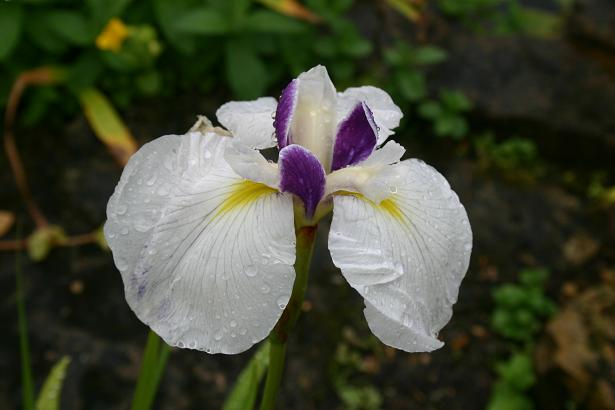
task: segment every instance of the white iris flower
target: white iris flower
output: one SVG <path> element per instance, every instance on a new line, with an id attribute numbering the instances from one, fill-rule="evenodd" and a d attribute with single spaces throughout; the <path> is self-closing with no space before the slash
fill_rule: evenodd
<path id="1" fill-rule="evenodd" d="M 365 300 L 365 316 L 372 332 L 386 344 L 409 352 L 430 351 L 442 346 L 436 335 L 450 319 L 461 281 L 467 271 L 472 245 L 472 235 L 466 212 L 444 177 L 431 167 L 416 159 L 400 161 L 405 149 L 393 141 L 385 142 L 403 115 L 385 91 L 367 85 L 337 93 L 324 67 L 318 65 L 291 82 L 284 90 L 278 102 L 269 96 L 248 102 L 229 102 L 218 109 L 217 119 L 227 130 L 213 126 L 204 118 L 186 135 L 165 135 L 143 146 L 130 160 L 108 204 L 105 235 L 124 281 L 126 300 L 139 318 L 171 345 L 201 350 L 211 353 L 240 353 L 268 336 L 288 304 L 295 279 L 296 229 L 317 224 L 319 219 L 334 209 L 328 244 L 334 264 Z M 258 150 L 278 146 L 279 163 L 268 162 Z"/>

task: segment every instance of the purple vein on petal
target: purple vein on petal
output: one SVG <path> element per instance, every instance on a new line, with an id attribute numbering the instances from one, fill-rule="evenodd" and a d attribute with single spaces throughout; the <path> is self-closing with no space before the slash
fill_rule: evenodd
<path id="1" fill-rule="evenodd" d="M 303 201 L 306 211 L 307 217 L 312 217 L 316 207 L 324 194 L 325 188 L 325 174 L 324 169 L 317 157 L 304 147 L 292 144 L 287 146 L 280 151 L 279 164 L 281 178 L 280 187 L 283 192 L 289 192 L 295 194 Z"/>
<path id="2" fill-rule="evenodd" d="M 367 105 L 363 102 L 359 102 L 345 119 L 339 124 L 334 147 L 332 165 L 332 170 L 340 169 L 357 163 L 367 158 L 373 151 L 377 142 L 377 128 L 371 111 Z"/>
<path id="3" fill-rule="evenodd" d="M 290 127 L 293 113 L 295 109 L 297 101 L 297 93 L 298 83 L 297 79 L 293 79 L 282 92 L 276 111 L 274 123 L 275 132 L 278 142 L 278 146 L 280 150 L 288 145 L 292 143 L 290 132 Z"/>

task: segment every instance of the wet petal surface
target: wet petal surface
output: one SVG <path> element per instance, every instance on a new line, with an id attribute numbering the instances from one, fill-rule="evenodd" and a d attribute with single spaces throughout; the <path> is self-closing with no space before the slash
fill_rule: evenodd
<path id="1" fill-rule="evenodd" d="M 145 145 L 130 160 L 108 205 L 105 235 L 123 279 L 127 301 L 137 316 L 171 345 L 202 350 L 212 353 L 240 353 L 266 337 L 277 321 L 290 297 L 294 277 L 295 241 L 292 198 L 262 184 L 246 180 L 235 173 L 224 159 L 225 147 L 232 139 L 195 132 L 182 136 L 165 136 Z"/>
<path id="2" fill-rule="evenodd" d="M 298 145 L 289 145 L 280 152 L 279 165 L 281 178 L 280 187 L 283 192 L 289 192 L 295 194 L 302 200 L 305 207 L 307 217 L 312 217 L 318 203 L 324 194 L 325 188 L 325 173 L 322 165 L 316 157 L 310 151 L 303 147 Z"/>
<path id="3" fill-rule="evenodd" d="M 419 160 L 408 160 L 391 166 L 399 177 L 394 193 L 380 203 L 374 202 L 361 195 L 335 195 L 333 220 L 329 236 L 329 247 L 333 260 L 349 283 L 363 296 L 366 302 L 366 317 L 371 329 L 385 344 L 408 351 L 430 351 L 441 345 L 436 338 L 438 332 L 450 319 L 461 281 L 467 269 L 472 246 L 472 235 L 465 210 L 443 176 L 431 167 Z"/>

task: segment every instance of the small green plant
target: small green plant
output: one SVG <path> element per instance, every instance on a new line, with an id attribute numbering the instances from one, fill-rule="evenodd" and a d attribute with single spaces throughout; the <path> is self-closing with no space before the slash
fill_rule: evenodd
<path id="1" fill-rule="evenodd" d="M 522 33 L 537 37 L 552 37 L 557 35 L 561 32 L 563 19 L 562 14 L 570 9 L 570 2 L 566 0 L 558 1 L 560 8 L 559 12 L 548 12 L 521 4 L 520 0 L 439 0 L 437 4 L 442 12 L 449 17 L 460 20 L 467 26 L 476 31 L 487 31 L 505 35 L 517 33 Z"/>
<path id="2" fill-rule="evenodd" d="M 550 273 L 544 269 L 526 269 L 519 274 L 520 280 L 518 284 L 506 284 L 499 287 L 494 291 L 493 296 L 496 306 L 491 321 L 492 328 L 501 335 L 516 342 L 531 342 L 541 328 L 543 320 L 553 315 L 556 310 L 556 306 L 544 293 L 544 285 Z"/>
<path id="3" fill-rule="evenodd" d="M 464 114 L 472 108 L 472 102 L 461 92 L 452 90 L 441 90 L 438 100 L 426 101 L 419 106 L 418 111 L 421 116 L 433 123 L 433 132 L 439 137 L 444 137 L 459 140 L 465 137 L 468 132 L 468 124 Z"/>
<path id="4" fill-rule="evenodd" d="M 487 410 L 532 410 L 534 406 L 527 393 L 535 385 L 536 378 L 532 360 L 534 339 L 542 327 L 544 320 L 555 314 L 556 306 L 544 293 L 544 287 L 549 275 L 549 270 L 535 268 L 520 271 L 518 284 L 504 284 L 497 288 L 493 294 L 495 309 L 492 314 L 491 326 L 495 332 L 507 339 L 511 349 L 514 353 L 506 360 L 496 364 L 496 372 L 498 379 L 494 385 Z"/>
<path id="5" fill-rule="evenodd" d="M 445 60 L 447 55 L 444 50 L 434 46 L 420 46 L 416 47 L 399 41 L 394 47 L 385 50 L 384 55 L 385 62 L 390 66 L 392 73 L 391 84 L 389 88 L 393 95 L 397 95 L 408 102 L 416 102 L 425 98 L 428 92 L 426 79 L 422 67 L 439 63 Z"/>
<path id="6" fill-rule="evenodd" d="M 543 171 L 543 167 L 541 163 L 536 145 L 531 139 L 519 137 L 512 137 L 498 142 L 492 132 L 487 132 L 475 138 L 473 142 L 474 148 L 480 164 L 485 168 L 496 168 L 510 175 L 533 177 L 540 175 Z"/>
<path id="7" fill-rule="evenodd" d="M 534 407 L 532 402 L 527 396 L 527 391 L 533 387 L 536 381 L 536 378 L 531 358 L 527 353 L 516 353 L 510 357 L 507 361 L 499 362 L 496 366 L 496 372 L 498 376 L 498 380 L 495 384 L 487 410 L 532 410 Z"/>
<path id="8" fill-rule="evenodd" d="M 362 369 L 362 356 L 360 352 L 346 343 L 340 343 L 337 347 L 331 369 L 331 376 L 334 387 L 339 397 L 343 404 L 343 408 L 349 410 L 377 410 L 381 408 L 382 402 L 382 398 L 380 393 L 374 386 L 367 384 L 358 382 L 351 376 Z"/>

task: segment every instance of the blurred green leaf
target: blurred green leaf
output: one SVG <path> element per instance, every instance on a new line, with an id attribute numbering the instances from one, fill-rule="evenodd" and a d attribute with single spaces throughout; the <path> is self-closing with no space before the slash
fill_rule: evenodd
<path id="1" fill-rule="evenodd" d="M 305 30 L 305 24 L 291 18 L 266 10 L 259 10 L 248 16 L 245 21 L 244 29 L 251 32 L 287 34 L 292 33 L 299 33 Z"/>
<path id="2" fill-rule="evenodd" d="M 131 410 L 150 410 L 158 390 L 158 386 L 163 374 L 170 351 L 170 347 L 163 341 L 150 329 L 148 336 L 144 352 L 134 397 L 132 403 Z"/>
<path id="3" fill-rule="evenodd" d="M 229 32 L 230 28 L 229 24 L 225 17 L 215 10 L 203 7 L 198 9 L 192 9 L 174 22 L 174 26 L 178 32 L 193 34 L 223 34 Z"/>
<path id="4" fill-rule="evenodd" d="M 124 10 L 133 0 L 86 0 L 90 14 L 95 25 L 96 31 L 98 31 L 113 17 L 121 16 Z"/>
<path id="5" fill-rule="evenodd" d="M 106 145 L 112 154 L 120 164 L 125 165 L 130 157 L 137 151 L 137 145 L 134 139 L 115 109 L 104 95 L 94 88 L 88 88 L 78 91 L 78 97 L 83 109 L 85 115 L 96 136 Z"/>
<path id="6" fill-rule="evenodd" d="M 226 400 L 222 410 L 250 410 L 254 408 L 260 383 L 264 375 L 269 363 L 269 343 L 267 341 L 261 345 L 245 368 L 242 371 L 238 377 L 236 382 Z"/>
<path id="7" fill-rule="evenodd" d="M 6 2 L 2 2 L 0 5 L 0 61 L 5 60 L 12 52 L 18 43 L 22 27 L 22 23 L 23 15 L 21 6 L 16 4 L 10 4 Z"/>
<path id="8" fill-rule="evenodd" d="M 45 13 L 45 24 L 55 33 L 60 37 L 72 44 L 82 46 L 87 45 L 93 42 L 93 34 L 90 30 L 87 22 L 84 16 L 77 12 L 60 10 L 54 10 L 49 12 Z"/>
<path id="9" fill-rule="evenodd" d="M 27 247 L 30 258 L 35 261 L 40 261 L 46 258 L 53 247 L 63 244 L 66 241 L 67 237 L 64 231 L 60 226 L 54 225 L 50 225 L 45 227 L 37 229 L 37 230 L 29 236 L 27 243 Z"/>
<path id="10" fill-rule="evenodd" d="M 466 111 L 472 108 L 472 104 L 470 100 L 462 93 L 458 91 L 450 90 L 442 90 L 440 94 L 441 101 L 451 110 L 459 112 Z"/>
<path id="11" fill-rule="evenodd" d="M 436 64 L 446 60 L 447 56 L 447 52 L 439 47 L 431 46 L 424 46 L 414 49 L 412 55 L 413 55 L 412 59 L 415 64 L 422 65 L 427 65 Z"/>
<path id="12" fill-rule="evenodd" d="M 78 90 L 90 87 L 95 84 L 103 70 L 103 66 L 96 50 L 93 50 L 82 53 L 77 59 L 68 69 L 67 85 L 71 90 L 75 92 Z"/>
<path id="13" fill-rule="evenodd" d="M 70 357 L 64 357 L 59 361 L 57 362 L 51 370 L 40 391 L 36 404 L 36 410 L 59 410 L 60 408 L 61 391 L 64 380 L 66 376 L 68 366 L 70 363 Z"/>
<path id="14" fill-rule="evenodd" d="M 441 106 L 437 102 L 433 101 L 429 101 L 419 105 L 418 110 L 419 114 L 423 117 L 427 119 L 434 119 L 441 115 L 442 111 Z"/>
<path id="15" fill-rule="evenodd" d="M 154 12 L 164 34 L 172 45 L 178 50 L 185 54 L 192 54 L 196 48 L 196 40 L 193 35 L 179 31 L 176 26 L 176 22 L 189 14 L 193 7 L 185 1 L 177 0 L 152 0 Z"/>
<path id="16" fill-rule="evenodd" d="M 237 97 L 243 99 L 254 99 L 262 95 L 266 88 L 268 79 L 266 66 L 264 64 L 256 54 L 254 50 L 245 43 L 240 40 L 231 40 L 226 43 L 226 75 L 231 88 Z"/>
<path id="17" fill-rule="evenodd" d="M 423 73 L 415 70 L 400 71 L 397 76 L 397 81 L 399 90 L 404 98 L 410 101 L 417 101 L 425 97 L 427 90 L 427 85 Z"/>
<path id="18" fill-rule="evenodd" d="M 443 137 L 451 137 L 455 139 L 460 139 L 465 136 L 468 130 L 467 124 L 464 118 L 460 116 L 455 114 L 448 113 L 441 116 L 435 121 L 434 128 L 436 135 Z"/>
<path id="19" fill-rule="evenodd" d="M 25 28 L 29 38 L 35 45 L 41 48 L 46 52 L 52 54 L 58 54 L 68 50 L 69 45 L 66 39 L 58 35 L 57 31 L 50 27 L 45 13 L 40 11 L 35 10 L 29 13 L 28 18 L 24 20 Z"/>

